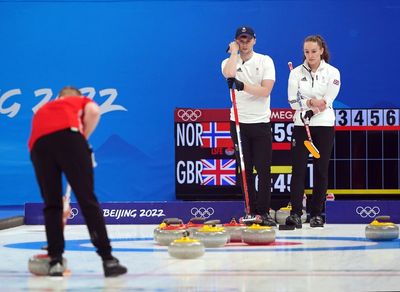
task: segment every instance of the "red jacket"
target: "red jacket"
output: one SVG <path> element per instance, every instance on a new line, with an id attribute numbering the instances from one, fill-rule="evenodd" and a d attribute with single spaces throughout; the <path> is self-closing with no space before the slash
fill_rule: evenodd
<path id="1" fill-rule="evenodd" d="M 32 126 L 31 133 L 28 144 L 29 151 L 31 151 L 36 141 L 43 136 L 68 128 L 74 128 L 82 133 L 83 133 L 83 114 L 86 104 L 93 101 L 87 97 L 77 96 L 64 96 L 64 97 L 47 103 L 41 107 L 39 109 L 35 114 L 32 121 Z"/>

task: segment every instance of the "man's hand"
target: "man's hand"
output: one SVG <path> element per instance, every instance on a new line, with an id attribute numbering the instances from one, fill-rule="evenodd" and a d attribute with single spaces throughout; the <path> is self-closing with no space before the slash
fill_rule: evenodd
<path id="1" fill-rule="evenodd" d="M 237 42 L 235 41 L 233 41 L 228 45 L 227 52 L 231 53 L 235 53 L 237 54 L 239 50 L 239 46 Z"/>
<path id="2" fill-rule="evenodd" d="M 229 78 L 228 77 L 227 82 L 229 89 L 235 88 L 238 91 L 242 91 L 244 88 L 244 83 L 240 81 L 235 78 Z"/>

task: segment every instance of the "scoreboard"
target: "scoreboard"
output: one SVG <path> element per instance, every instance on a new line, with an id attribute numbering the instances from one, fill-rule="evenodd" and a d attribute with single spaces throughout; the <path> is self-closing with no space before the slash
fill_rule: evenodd
<path id="1" fill-rule="evenodd" d="M 400 198 L 400 109 L 336 109 L 335 139 L 330 163 L 328 192 L 340 195 L 350 195 L 373 196 L 388 195 Z M 196 199 L 200 200 L 213 199 L 233 199 L 242 197 L 240 187 L 237 183 L 238 171 L 235 160 L 234 150 L 229 129 L 229 109 L 210 109 L 176 108 L 174 113 L 175 137 L 175 182 L 177 199 Z M 291 140 L 293 125 L 292 119 L 294 111 L 290 109 L 273 109 L 271 117 L 273 143 L 272 164 L 271 168 L 272 180 L 271 190 L 274 197 L 290 194 L 291 166 Z M 310 193 L 313 186 L 313 168 L 312 159 L 311 155 L 307 166 L 306 193 Z"/>

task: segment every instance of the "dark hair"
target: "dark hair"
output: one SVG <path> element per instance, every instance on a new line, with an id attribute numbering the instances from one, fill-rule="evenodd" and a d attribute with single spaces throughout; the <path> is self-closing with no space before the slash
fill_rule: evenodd
<path id="1" fill-rule="evenodd" d="M 311 36 L 307 36 L 304 41 L 303 44 L 307 42 L 316 42 L 319 46 L 319 47 L 324 49 L 324 51 L 322 55 L 321 54 L 321 59 L 325 60 L 325 62 L 329 63 L 330 55 L 327 44 L 326 43 L 322 36 L 318 35 L 309 35 Z M 303 61 L 306 59 L 304 55 L 303 57 Z"/>
<path id="2" fill-rule="evenodd" d="M 72 86 L 64 86 L 60 91 L 58 95 L 59 95 L 59 97 L 71 95 L 74 96 L 74 95 L 79 96 L 81 96 L 82 95 L 79 89 L 76 88 Z"/>

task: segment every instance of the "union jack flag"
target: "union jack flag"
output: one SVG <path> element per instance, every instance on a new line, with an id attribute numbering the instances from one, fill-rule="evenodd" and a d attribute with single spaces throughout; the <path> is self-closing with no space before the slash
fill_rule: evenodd
<path id="1" fill-rule="evenodd" d="M 201 173 L 202 177 L 202 185 L 210 185 L 208 186 L 216 185 L 214 186 L 221 185 L 236 185 L 236 163 L 235 159 L 202 159 L 201 161 L 203 165 L 203 169 Z"/>
<path id="2" fill-rule="evenodd" d="M 207 148 L 217 148 L 219 147 L 224 148 L 228 148 L 233 147 L 233 144 L 230 133 L 230 122 L 206 122 L 201 124 L 203 129 L 201 137 L 203 143 L 202 147 Z"/>

